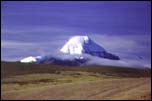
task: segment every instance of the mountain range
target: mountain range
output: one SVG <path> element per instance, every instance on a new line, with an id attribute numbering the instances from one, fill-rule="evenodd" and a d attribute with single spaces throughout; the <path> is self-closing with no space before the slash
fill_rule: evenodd
<path id="1" fill-rule="evenodd" d="M 30 56 L 25 58 L 21 60 L 20 61 L 20 62 L 25 63 L 29 63 L 33 62 L 39 64 L 51 64 L 66 65 L 70 66 L 81 65 L 87 65 L 89 61 L 90 61 L 92 57 L 97 57 L 105 59 L 114 60 L 119 60 L 121 59 L 117 56 L 113 54 L 108 52 L 101 46 L 96 43 L 90 38 L 87 36 L 74 36 L 70 38 L 61 49 L 60 49 L 58 54 L 42 56 L 34 56 L 36 57 Z"/>

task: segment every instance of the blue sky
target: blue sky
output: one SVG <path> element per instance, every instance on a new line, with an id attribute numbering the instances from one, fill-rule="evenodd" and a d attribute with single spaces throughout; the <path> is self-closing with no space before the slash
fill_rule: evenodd
<path id="1" fill-rule="evenodd" d="M 151 5 L 149 1 L 106 1 L 72 1 L 29 1 L 3 1 L 1 5 L 2 10 L 1 11 L 1 31 L 1 60 L 15 61 L 23 58 L 30 55 L 34 56 L 41 55 L 51 54 L 59 50 L 70 37 L 76 35 L 87 35 L 91 37 L 97 43 L 104 47 L 108 51 L 118 55 L 123 59 L 130 60 L 139 61 L 151 66 L 151 22 Z"/>

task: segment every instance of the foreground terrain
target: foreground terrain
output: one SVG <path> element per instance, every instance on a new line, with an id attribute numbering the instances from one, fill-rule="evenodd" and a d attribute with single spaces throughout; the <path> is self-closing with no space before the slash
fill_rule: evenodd
<path id="1" fill-rule="evenodd" d="M 41 64 L 42 65 L 32 64 L 26 64 L 6 62 L 1 62 L 1 77 L 2 75 L 1 82 L 1 98 L 4 99 L 43 99 L 41 100 L 48 99 L 83 99 L 88 99 L 86 100 L 93 99 L 111 99 L 109 100 L 118 99 L 123 99 L 121 100 L 130 99 L 135 99 L 140 100 L 144 99 L 149 100 L 151 99 L 151 80 L 150 76 L 151 74 L 151 70 L 146 69 L 146 70 L 126 68 L 99 66 L 77 67 L 71 67 L 51 65 L 47 65 Z"/>

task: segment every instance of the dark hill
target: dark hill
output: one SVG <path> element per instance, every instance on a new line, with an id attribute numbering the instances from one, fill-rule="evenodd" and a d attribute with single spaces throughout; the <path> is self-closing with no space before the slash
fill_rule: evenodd
<path id="1" fill-rule="evenodd" d="M 128 77 L 150 77 L 151 75 L 151 69 L 141 69 L 129 68 L 125 68 L 109 66 L 63 66 L 48 64 L 27 64 L 16 62 L 3 62 L 2 60 L 1 65 L 1 74 L 2 78 L 5 78 L 10 76 L 26 74 L 39 73 L 60 73 L 60 71 L 82 71 L 86 72 L 101 73 L 107 75 L 115 76 Z"/>

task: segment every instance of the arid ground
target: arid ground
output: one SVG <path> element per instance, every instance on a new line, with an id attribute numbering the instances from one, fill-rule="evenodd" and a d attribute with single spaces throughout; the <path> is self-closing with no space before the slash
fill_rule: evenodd
<path id="1" fill-rule="evenodd" d="M 74 67 L 62 66 L 53 65 L 47 64 L 40 64 L 42 65 L 34 64 L 23 64 L 14 62 L 1 62 L 1 99 L 4 100 L 8 99 L 11 100 L 19 100 L 17 99 L 24 100 L 30 99 L 37 100 L 45 100 L 49 99 L 51 100 L 55 99 L 62 100 L 68 99 L 73 100 L 77 99 L 78 100 L 92 100 L 101 99 L 101 100 L 105 99 L 112 100 L 116 99 L 121 100 L 128 100 L 126 99 L 133 100 L 150 100 L 151 98 L 151 69 L 141 69 L 121 68 L 117 67 L 99 66 Z"/>

